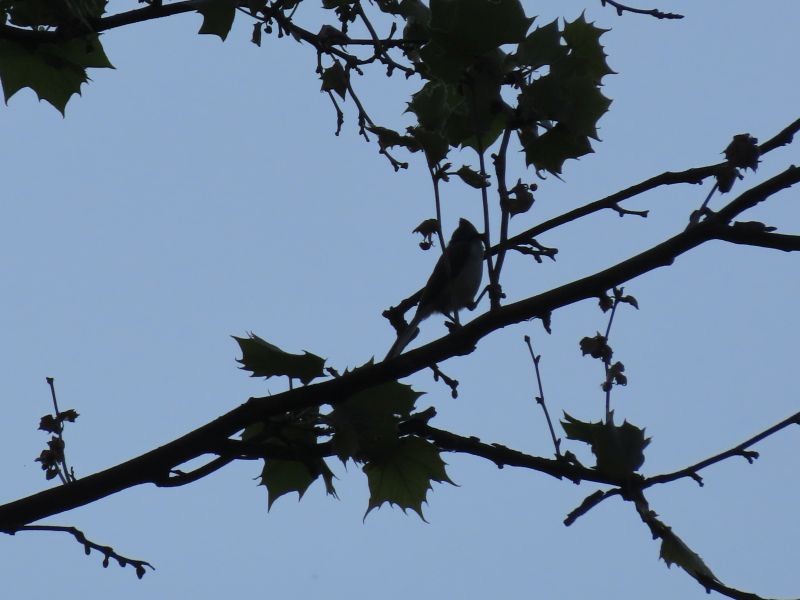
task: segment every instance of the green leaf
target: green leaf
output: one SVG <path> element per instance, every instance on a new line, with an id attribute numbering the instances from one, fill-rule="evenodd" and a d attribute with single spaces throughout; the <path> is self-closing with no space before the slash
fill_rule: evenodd
<path id="1" fill-rule="evenodd" d="M 318 475 L 312 473 L 304 462 L 279 459 L 267 459 L 261 474 L 261 482 L 267 488 L 268 500 L 268 510 L 271 509 L 272 504 L 281 496 L 291 492 L 297 492 L 299 501 Z"/>
<path id="2" fill-rule="evenodd" d="M 469 147 L 477 151 L 485 150 L 494 143 L 506 127 L 508 120 L 507 114 L 498 107 L 498 111 L 489 111 L 477 114 L 468 110 L 465 106 L 463 110 L 454 111 L 447 123 L 445 131 L 449 144 L 454 146 Z M 475 131 L 476 127 L 480 127 L 480 135 Z"/>
<path id="3" fill-rule="evenodd" d="M 63 114 L 67 103 L 73 94 L 80 93 L 80 86 L 88 80 L 85 68 L 113 68 L 104 52 L 97 35 L 93 35 L 60 41 L 56 43 L 28 44 L 17 43 L 7 40 L 0 40 L 0 77 L 6 103 L 18 90 L 29 86 L 37 95 L 39 99 L 47 101 Z"/>
<path id="4" fill-rule="evenodd" d="M 348 86 L 349 78 L 347 72 L 337 60 L 331 67 L 324 69 L 321 75 L 322 84 L 321 91 L 332 91 L 336 93 L 344 100 Z"/>
<path id="5" fill-rule="evenodd" d="M 460 177 L 463 182 L 472 187 L 478 189 L 490 187 L 490 184 L 488 180 L 488 176 L 483 175 L 467 166 L 468 165 L 463 165 L 455 174 Z"/>
<path id="6" fill-rule="evenodd" d="M 643 430 L 626 421 L 620 426 L 615 425 L 611 419 L 607 422 L 583 422 L 565 413 L 565 420 L 560 422 L 568 438 L 584 442 L 590 445 L 592 451 L 596 457 L 596 467 L 598 471 L 608 476 L 618 478 L 625 478 L 639 469 L 645 460 L 644 449 L 650 444 L 650 438 L 645 437 Z"/>
<path id="7" fill-rule="evenodd" d="M 239 345 L 243 354 L 242 359 L 236 361 L 242 364 L 242 369 L 251 371 L 253 377 L 269 377 L 282 375 L 298 379 L 304 384 L 308 384 L 313 379 L 324 375 L 324 359 L 305 351 L 302 355 L 290 354 L 267 342 L 258 336 L 251 333 L 248 338 L 233 337 Z"/>
<path id="8" fill-rule="evenodd" d="M 76 38 L 65 41 L 59 45 L 62 56 L 73 63 L 85 68 L 114 68 L 110 62 L 99 39 L 99 35 L 91 35 L 81 38 Z"/>
<path id="9" fill-rule="evenodd" d="M 450 49 L 452 54 L 464 56 L 480 55 L 506 44 L 521 42 L 534 19 L 527 18 L 519 0 L 430 0 L 431 16 L 430 26 L 433 40 L 439 42 L 442 47 Z"/>
<path id="10" fill-rule="evenodd" d="M 569 49 L 561 43 L 561 33 L 558 26 L 558 19 L 535 30 L 530 34 L 519 44 L 516 56 L 518 62 L 533 69 L 552 64 L 566 57 Z"/>
<path id="11" fill-rule="evenodd" d="M 413 94 L 408 106 L 408 111 L 414 112 L 421 127 L 431 131 L 439 130 L 461 100 L 454 86 L 440 81 L 428 81 L 419 91 Z"/>
<path id="12" fill-rule="evenodd" d="M 501 96 L 500 90 L 508 68 L 507 55 L 500 50 L 495 50 L 476 59 L 463 75 L 461 84 L 454 87 L 454 96 L 458 99 L 445 125 L 444 131 L 450 144 L 473 147 L 476 151 L 484 150 L 494 142 L 506 126 L 509 112 Z"/>
<path id="13" fill-rule="evenodd" d="M 467 146 L 486 149 L 496 140 L 507 124 L 506 107 L 500 95 L 500 90 L 505 68 L 505 54 L 501 51 L 496 51 L 478 58 L 461 74 L 462 84 L 457 85 L 440 80 L 429 81 L 413 95 L 408 110 L 416 114 L 419 124 L 426 130 L 441 133 L 448 146 Z M 437 145 L 438 153 L 431 154 L 440 160 L 445 156 Z M 424 141 L 420 140 L 422 148 L 428 147 Z"/>
<path id="14" fill-rule="evenodd" d="M 523 131 L 520 135 L 520 141 L 525 153 L 527 165 L 533 165 L 537 171 L 544 170 L 557 175 L 561 173 L 565 160 L 572 158 L 577 158 L 593 152 L 587 137 L 573 134 L 562 125 L 557 125 L 541 135 L 535 135 L 529 130 Z"/>
<path id="15" fill-rule="evenodd" d="M 447 155 L 449 150 L 449 146 L 448 142 L 443 135 L 435 131 L 430 131 L 420 127 L 413 127 L 408 129 L 410 135 L 416 143 L 424 152 L 429 166 L 433 167 L 443 160 Z"/>
<path id="16" fill-rule="evenodd" d="M 538 120 L 550 120 L 560 122 L 574 137 L 588 137 L 597 138 L 596 123 L 608 109 L 611 103 L 600 91 L 595 81 L 583 73 L 574 71 L 569 72 L 562 68 L 536 80 L 524 89 L 519 98 L 521 108 L 525 113 L 535 115 Z"/>
<path id="17" fill-rule="evenodd" d="M 422 61 L 423 70 L 427 77 L 437 79 L 452 84 L 457 84 L 460 80 L 465 69 L 470 65 L 472 57 L 454 53 L 448 47 L 441 43 L 436 41 L 431 41 L 423 46 L 419 52 L 419 56 Z"/>
<path id="18" fill-rule="evenodd" d="M 236 0 L 212 0 L 203 4 L 198 8 L 198 12 L 203 15 L 203 22 L 198 33 L 203 34 L 218 35 L 223 42 L 229 33 L 233 24 L 238 3 Z"/>
<path id="19" fill-rule="evenodd" d="M 609 30 L 597 28 L 592 24 L 587 22 L 583 14 L 573 22 L 565 23 L 563 35 L 566 42 L 570 49 L 571 55 L 586 73 L 598 82 L 606 75 L 615 73 L 608 65 L 606 61 L 607 56 L 599 40 L 602 35 Z"/>
<path id="20" fill-rule="evenodd" d="M 376 135 L 378 138 L 379 145 L 383 148 L 388 148 L 396 146 L 401 146 L 406 148 L 413 152 L 420 150 L 419 145 L 409 136 L 405 136 L 391 129 L 378 126 L 367 126 L 366 130 Z"/>
<path id="21" fill-rule="evenodd" d="M 698 554 L 693 551 L 669 528 L 665 526 L 665 534 L 662 540 L 660 551 L 660 556 L 670 568 L 674 563 L 691 575 L 707 579 L 711 581 L 719 581 L 714 574 Z"/>
<path id="22" fill-rule="evenodd" d="M 583 15 L 574 21 L 565 23 L 563 32 L 559 34 L 557 20 L 534 31 L 517 47 L 516 62 L 534 68 L 549 65 L 548 73 L 523 86 L 519 98 L 519 113 L 526 125 L 521 129 L 520 140 L 526 153 L 527 164 L 534 165 L 537 170 L 545 170 L 558 175 L 567 159 L 580 157 L 592 151 L 589 138 L 597 139 L 597 123 L 612 102 L 600 92 L 601 78 L 614 72 L 607 66 L 605 52 L 599 40 L 605 31 L 587 23 Z"/>
<path id="23" fill-rule="evenodd" d="M 369 505 L 365 514 L 387 502 L 391 505 L 398 505 L 404 512 L 411 508 L 424 520 L 422 505 L 426 500 L 432 481 L 452 483 L 445 471 L 445 462 L 441 459 L 439 448 L 426 440 L 414 437 L 402 439 L 392 452 L 369 462 L 362 468 L 367 476 L 370 493 Z"/>
<path id="24" fill-rule="evenodd" d="M 58 1 L 48 0 L 7 0 L 0 3 L 0 8 L 9 13 L 11 24 L 21 27 L 34 27 L 50 26 L 55 27 L 65 25 L 69 26 L 78 23 L 87 24 L 89 19 L 98 18 L 104 13 L 107 0 L 62 0 Z"/>
<path id="25" fill-rule="evenodd" d="M 337 404 L 327 418 L 334 429 L 333 443 L 336 453 L 343 462 L 350 458 L 361 460 L 375 458 L 393 450 L 399 442 L 398 425 L 400 421 L 409 417 L 417 399 L 422 394 L 413 390 L 412 387 L 395 381 L 364 390 Z"/>

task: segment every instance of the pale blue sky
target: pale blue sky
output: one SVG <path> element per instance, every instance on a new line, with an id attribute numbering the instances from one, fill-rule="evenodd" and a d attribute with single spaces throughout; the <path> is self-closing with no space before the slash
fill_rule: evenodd
<path id="1" fill-rule="evenodd" d="M 334 138 L 335 114 L 314 73 L 315 53 L 293 41 L 265 37 L 261 49 L 249 43 L 250 25 L 241 18 L 226 42 L 195 34 L 201 17 L 185 15 L 110 32 L 102 39 L 116 70 L 91 72 L 92 81 L 61 115 L 25 89 L 0 108 L 5 199 L 0 227 L 2 301 L 0 341 L 4 498 L 10 501 L 48 486 L 35 460 L 47 437 L 35 428 L 50 406 L 45 376 L 55 376 L 61 404 L 82 414 L 67 432 L 69 458 L 80 477 L 157 447 L 233 408 L 249 396 L 281 391 L 281 383 L 251 379 L 237 369 L 235 336 L 251 330 L 290 351 L 312 350 L 341 370 L 384 354 L 394 336 L 380 313 L 424 283 L 436 255 L 420 252 L 409 231 L 434 212 L 427 172 L 416 155 L 409 171 L 398 174 L 358 135 L 351 101 L 342 135 Z M 566 529 L 561 520 L 594 489 L 465 457 L 445 456 L 457 487 L 436 485 L 424 510 L 430 524 L 385 506 L 361 522 L 367 503 L 366 481 L 356 468 L 337 468 L 339 502 L 315 484 L 299 504 L 294 496 L 279 499 L 268 514 L 256 462 L 236 465 L 182 489 L 137 488 L 45 522 L 79 526 L 93 539 L 158 567 L 139 582 L 130 569 L 103 568 L 66 535 L 25 533 L 0 539 L 3 582 L 16 599 L 129 598 L 309 597 L 352 598 L 648 598 L 653 600 L 707 597 L 694 580 L 657 560 L 659 549 L 629 504 L 611 499 Z M 712 0 L 662 3 L 659 8 L 687 15 L 683 21 L 657 21 L 575 1 L 525 4 L 542 22 L 581 14 L 612 31 L 603 37 L 615 75 L 604 80 L 613 108 L 602 120 L 597 153 L 567 164 L 563 180 L 541 181 L 534 210 L 511 223 L 516 231 L 659 173 L 713 163 L 734 134 L 746 132 L 765 140 L 798 117 L 797 44 L 800 5 L 789 0 L 760 3 Z M 796 369 L 798 256 L 711 243 L 625 286 L 642 307 L 620 311 L 610 340 L 631 381 L 613 396 L 617 414 L 643 427 L 652 438 L 643 472 L 670 471 L 725 449 L 799 409 Z M 605 317 L 591 301 L 555 313 L 551 337 L 537 323 L 498 332 L 469 357 L 451 360 L 443 369 L 461 381 L 459 400 L 425 373 L 409 379 L 440 412 L 433 425 L 544 456 L 553 451 L 539 410 L 523 334 L 534 335 L 550 410 L 593 420 L 602 416 L 601 365 L 579 355 L 578 340 L 604 327 Z M 650 491 L 651 505 L 727 584 L 772 597 L 800 596 L 794 545 L 798 536 L 796 465 L 799 432 L 789 430 L 755 448 L 763 455 L 752 467 L 737 459 L 707 470 L 704 489 L 686 481 Z M 612 264 L 683 229 L 709 185 L 657 190 L 625 206 L 652 211 L 647 220 L 602 213 L 539 239 L 561 250 L 554 265 L 510 256 L 506 284 L 511 298 L 525 297 Z M 375 121 L 402 126 L 405 95 L 418 83 L 387 82 L 378 68 L 356 83 Z M 800 233 L 799 191 L 791 189 L 746 216 Z M 446 228 L 465 215 L 478 221 L 479 195 L 455 182 L 444 190 Z M 798 162 L 798 144 L 769 154 L 747 186 Z M 441 320 L 427 320 L 417 344 L 443 334 Z M 304 6 L 299 13 L 316 32 L 319 16 Z M 112 12 L 136 4 L 112 1 Z M 511 177 L 532 178 L 515 165 Z"/>

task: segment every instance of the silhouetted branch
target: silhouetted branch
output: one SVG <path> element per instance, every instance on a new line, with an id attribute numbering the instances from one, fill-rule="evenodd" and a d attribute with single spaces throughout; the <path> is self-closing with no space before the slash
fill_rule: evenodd
<path id="1" fill-rule="evenodd" d="M 739 213 L 800 181 L 800 167 L 790 167 L 782 173 L 744 192 L 712 217 L 639 254 L 597 273 L 488 312 L 437 340 L 387 361 L 368 366 L 327 381 L 298 388 L 271 396 L 250 399 L 244 404 L 211 422 L 161 447 L 121 464 L 54 489 L 50 489 L 0 506 L 0 529 L 8 530 L 86 504 L 136 485 L 161 481 L 176 467 L 213 450 L 214 444 L 235 434 L 250 424 L 278 414 L 327 404 L 334 405 L 360 391 L 413 374 L 435 363 L 470 352 L 482 338 L 501 328 L 549 314 L 555 310 L 589 298 L 595 298 L 605 291 L 646 273 L 670 264 L 680 255 L 712 239 L 725 219 L 735 218 Z M 542 471 L 566 477 L 567 472 L 536 458 Z M 584 473 L 583 478 L 610 483 L 602 478 Z M 486 457 L 497 456 L 490 451 Z"/>
<path id="2" fill-rule="evenodd" d="M 84 546 L 84 550 L 86 555 L 90 554 L 92 550 L 98 551 L 104 555 L 103 566 L 105 568 L 109 566 L 111 558 L 113 559 L 123 568 L 129 565 L 133 566 L 139 579 L 145 575 L 147 566 L 152 570 L 156 570 L 149 562 L 142 560 L 128 558 L 116 552 L 112 547 L 98 544 L 88 539 L 83 532 L 74 527 L 47 525 L 26 525 L 5 532 L 11 535 L 21 531 L 40 531 L 63 532 L 72 535 L 78 542 Z"/>
<path id="3" fill-rule="evenodd" d="M 605 499 L 621 494 L 621 488 L 615 488 L 611 490 L 597 490 L 585 498 L 580 505 L 571 511 L 563 521 L 565 526 L 570 526 L 580 517 L 587 513 Z"/>
<path id="4" fill-rule="evenodd" d="M 723 162 L 702 167 L 693 168 L 678 172 L 665 172 L 603 198 L 592 202 L 555 217 L 512 237 L 508 238 L 505 246 L 513 246 L 538 236 L 545 232 L 598 211 L 606 209 L 618 210 L 618 203 L 662 186 L 680 184 L 698 184 L 715 175 L 721 167 L 727 164 Z M 759 152 L 761 156 L 782 146 L 790 144 L 793 140 L 794 135 L 800 131 L 800 119 L 797 119 L 763 144 L 758 146 Z M 499 245 L 490 249 L 491 253 L 496 254 L 500 251 Z"/>
<path id="5" fill-rule="evenodd" d="M 730 226 L 720 226 L 714 235 L 717 239 L 737 244 L 775 249 L 787 252 L 800 251 L 800 235 L 793 235 L 773 233 L 766 228 L 752 227 L 745 223 L 735 223 Z"/>
<path id="6" fill-rule="evenodd" d="M 535 401 L 542 408 L 554 447 L 556 458 L 561 457 L 560 447 L 561 439 L 556 436 L 550 415 L 546 405 L 541 375 L 539 367 L 541 356 L 534 353 L 530 336 L 524 335 L 524 341 L 528 348 L 532 361 L 538 386 L 539 395 L 535 397 Z"/>
<path id="7" fill-rule="evenodd" d="M 224 467 L 238 458 L 227 456 L 219 456 L 202 466 L 189 472 L 184 472 L 176 469 L 170 472 L 168 476 L 160 480 L 155 480 L 154 483 L 159 487 L 177 487 L 189 484 L 199 480 Z"/>
<path id="8" fill-rule="evenodd" d="M 666 13 L 656 9 L 641 9 L 630 7 L 613 0 L 600 0 L 603 6 L 610 5 L 615 8 L 618 15 L 621 16 L 626 12 L 651 16 L 658 19 L 683 19 L 684 15 L 673 13 Z"/>
<path id="9" fill-rule="evenodd" d="M 739 456 L 745 458 L 750 464 L 759 457 L 759 453 L 747 449 L 750 447 L 792 425 L 796 424 L 800 425 L 800 411 L 783 420 L 768 428 L 745 441 L 725 451 L 710 457 L 690 466 L 670 473 L 648 477 L 643 477 L 635 475 L 621 487 L 604 491 L 597 491 L 588 496 L 577 508 L 570 512 L 564 522 L 568 526 L 604 500 L 617 495 L 625 495 L 630 490 L 643 490 L 652 486 L 671 482 L 684 478 L 690 478 L 696 481 L 700 487 L 704 485 L 702 477 L 697 472 L 729 458 Z"/>
<path id="10" fill-rule="evenodd" d="M 685 468 L 674 472 L 647 478 L 643 481 L 641 487 L 644 488 L 677 480 L 682 478 L 689 477 L 697 481 L 699 485 L 703 485 L 702 478 L 698 475 L 698 471 L 732 457 L 741 456 L 751 463 L 759 456 L 757 452 L 746 450 L 750 447 L 759 442 L 792 425 L 800 425 L 800 411 L 730 449 Z"/>
<path id="11" fill-rule="evenodd" d="M 666 561 L 669 553 L 674 553 L 670 559 L 670 563 L 678 563 L 681 568 L 709 592 L 713 590 L 735 600 L 767 600 L 762 597 L 752 593 L 739 590 L 726 585 L 719 580 L 703 562 L 701 558 L 681 539 L 673 532 L 671 528 L 658 519 L 655 511 L 651 510 L 647 501 L 640 490 L 630 494 L 626 499 L 633 502 L 640 517 L 650 530 L 653 538 L 662 540 L 662 556 Z M 664 553 L 667 546 L 668 552 Z"/>

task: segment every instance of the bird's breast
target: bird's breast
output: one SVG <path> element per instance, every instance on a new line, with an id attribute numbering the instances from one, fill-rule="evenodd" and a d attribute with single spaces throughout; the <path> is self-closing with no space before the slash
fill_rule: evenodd
<path id="1" fill-rule="evenodd" d="M 484 248 L 482 241 L 478 240 L 470 245 L 469 256 L 463 265 L 459 273 L 454 277 L 449 296 L 446 300 L 443 312 L 453 312 L 469 306 L 473 301 L 482 281 Z"/>

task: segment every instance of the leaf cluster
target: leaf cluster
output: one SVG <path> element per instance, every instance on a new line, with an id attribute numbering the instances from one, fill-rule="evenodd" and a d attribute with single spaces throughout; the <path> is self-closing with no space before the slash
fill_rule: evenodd
<path id="1" fill-rule="evenodd" d="M 334 404 L 329 412 L 323 413 L 317 408 L 286 412 L 252 424 L 243 431 L 241 438 L 252 449 L 263 448 L 264 465 L 260 481 L 267 488 L 269 508 L 280 496 L 296 491 L 301 498 L 312 483 L 322 477 L 328 494 L 336 496 L 333 473 L 325 460 L 325 455 L 335 455 L 345 466 L 349 460 L 361 466 L 368 479 L 370 495 L 367 513 L 387 502 L 404 510 L 411 509 L 422 517 L 422 505 L 433 482 L 449 482 L 439 449 L 429 441 L 401 432 L 403 422 L 416 418 L 414 414 L 416 401 L 422 395 L 409 386 L 392 381 L 358 392 Z M 305 384 L 324 375 L 324 359 L 307 352 L 302 355 L 288 353 L 252 333 L 248 338 L 236 338 L 243 353 L 242 368 L 259 377 L 285 376 L 299 379 Z M 270 456 L 270 451 L 277 447 L 287 450 L 280 457 Z"/>
<path id="2" fill-rule="evenodd" d="M 18 90 L 28 87 L 34 91 L 39 99 L 47 101 L 63 114 L 68 101 L 89 79 L 86 72 L 87 68 L 113 68 L 104 51 L 98 35 L 92 29 L 91 23 L 104 13 L 106 0 L 67 0 L 63 2 L 51 2 L 47 0 L 4 0 L 0 5 L 0 79 L 6 103 Z M 45 37 L 24 36 L 14 37 L 2 34 L 9 29 L 16 31 L 44 32 L 54 28 L 53 35 Z"/>
<path id="3" fill-rule="evenodd" d="M 507 129 L 516 130 L 528 163 L 537 170 L 559 174 L 566 160 L 592 152 L 590 139 L 597 139 L 596 121 L 608 110 L 610 102 L 600 91 L 602 77 L 613 72 L 607 65 L 600 38 L 604 31 L 587 22 L 583 16 L 560 26 L 557 20 L 527 33 L 534 19 L 527 17 L 519 0 L 488 2 L 481 0 L 432 0 L 429 9 L 418 0 L 407 0 L 401 4 L 407 23 L 405 33 L 409 41 L 424 42 L 418 50 L 416 69 L 426 82 L 412 97 L 407 109 L 415 115 L 417 122 L 407 130 L 407 135 L 382 133 L 381 146 L 401 145 L 412 151 L 423 150 L 431 167 L 443 161 L 452 147 L 470 147 L 480 152 L 489 147 Z"/>

